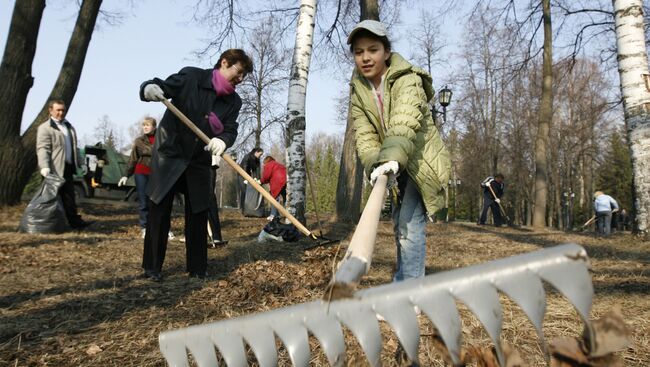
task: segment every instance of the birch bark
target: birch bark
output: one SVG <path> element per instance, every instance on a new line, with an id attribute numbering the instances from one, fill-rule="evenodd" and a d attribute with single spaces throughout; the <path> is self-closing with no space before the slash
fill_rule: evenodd
<path id="1" fill-rule="evenodd" d="M 296 39 L 290 77 L 287 109 L 286 150 L 287 176 L 287 210 L 301 222 L 305 222 L 306 181 L 305 160 L 305 104 L 308 75 L 312 52 L 312 44 L 315 21 L 316 7 L 316 0 L 301 0 L 296 35 Z"/>
<path id="2" fill-rule="evenodd" d="M 636 225 L 639 232 L 646 235 L 650 224 L 650 79 L 644 33 L 643 0 L 613 0 L 615 19 L 617 43 L 617 55 L 625 118 L 633 165 Z"/>

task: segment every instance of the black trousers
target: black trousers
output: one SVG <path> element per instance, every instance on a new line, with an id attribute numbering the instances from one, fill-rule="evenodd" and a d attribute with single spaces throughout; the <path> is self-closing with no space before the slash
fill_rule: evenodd
<path id="1" fill-rule="evenodd" d="M 503 218 L 501 214 L 501 209 L 500 211 L 499 205 L 492 197 L 491 193 L 485 193 L 484 196 L 483 207 L 479 221 L 480 224 L 485 224 L 487 219 L 487 215 L 488 209 L 492 209 L 491 210 L 493 217 L 494 225 L 497 226 L 504 224 Z"/>
<path id="2" fill-rule="evenodd" d="M 73 177 L 75 170 L 74 164 L 65 163 L 64 176 L 65 182 L 59 190 L 58 194 L 61 198 L 67 220 L 71 227 L 75 227 L 79 225 L 82 220 L 77 211 L 77 207 L 75 199 L 75 193 Z"/>
<path id="3" fill-rule="evenodd" d="M 160 272 L 164 262 L 167 246 L 171 215 L 173 204 L 174 194 L 178 192 L 185 194 L 185 222 L 184 231 L 186 240 L 185 244 L 186 250 L 186 270 L 190 273 L 202 274 L 206 272 L 207 266 L 207 209 L 193 214 L 189 198 L 187 197 L 186 180 L 184 173 L 158 205 L 149 199 L 149 210 L 144 245 L 142 266 L 145 271 L 151 271 Z"/>

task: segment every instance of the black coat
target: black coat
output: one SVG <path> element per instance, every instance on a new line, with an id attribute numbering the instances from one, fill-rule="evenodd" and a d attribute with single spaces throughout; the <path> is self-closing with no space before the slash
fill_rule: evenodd
<path id="1" fill-rule="evenodd" d="M 150 176 L 146 193 L 153 202 L 160 203 L 185 171 L 187 193 L 193 214 L 208 209 L 210 190 L 211 154 L 204 150 L 205 144 L 171 112 L 167 109 L 157 129 L 151 163 L 152 172 Z M 140 88 L 140 98 L 144 101 L 144 88 L 147 84 L 154 83 L 160 86 L 164 92 L 166 98 L 172 98 L 171 102 L 193 122 L 210 138 L 217 137 L 224 141 L 227 147 L 232 146 L 236 139 L 238 126 L 237 119 L 242 102 L 237 92 L 218 98 L 212 84 L 212 69 L 203 69 L 187 67 L 163 80 L 156 78 L 144 82 Z M 207 117 L 213 111 L 223 123 L 224 131 L 217 136 L 211 131 Z"/>
<path id="2" fill-rule="evenodd" d="M 241 161 L 240 166 L 252 177 L 257 178 L 261 178 L 260 169 L 260 159 L 253 154 L 255 153 L 250 152 L 244 156 L 244 157 Z"/>

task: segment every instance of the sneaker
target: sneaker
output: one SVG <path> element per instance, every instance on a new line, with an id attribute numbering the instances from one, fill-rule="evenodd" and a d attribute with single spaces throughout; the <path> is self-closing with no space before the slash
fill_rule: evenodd
<path id="1" fill-rule="evenodd" d="M 272 221 L 275 217 L 274 215 L 270 215 L 265 219 L 268 221 Z"/>
<path id="2" fill-rule="evenodd" d="M 169 231 L 168 234 L 168 240 L 174 240 L 176 238 L 174 234 L 173 235 L 172 231 Z"/>
<path id="3" fill-rule="evenodd" d="M 141 238 L 143 238 L 144 239 L 146 235 L 146 228 L 142 228 L 141 231 Z"/>
<path id="4" fill-rule="evenodd" d="M 208 248 L 216 248 L 227 245 L 229 241 L 225 240 L 215 240 L 208 243 Z"/>

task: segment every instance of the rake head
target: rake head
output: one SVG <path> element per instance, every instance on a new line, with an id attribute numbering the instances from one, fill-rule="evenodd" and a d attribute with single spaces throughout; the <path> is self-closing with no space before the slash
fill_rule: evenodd
<path id="1" fill-rule="evenodd" d="M 261 367 L 277 366 L 276 336 L 284 344 L 294 366 L 308 366 L 310 359 L 309 334 L 313 335 L 320 343 L 331 365 L 340 366 L 344 364 L 345 344 L 341 324 L 345 325 L 358 340 L 371 365 L 379 366 L 382 340 L 376 314 L 381 315 L 394 330 L 409 358 L 418 362 L 419 326 L 414 307 L 418 306 L 437 328 L 454 364 L 460 364 L 461 326 L 456 300 L 464 303 L 483 325 L 494 344 L 500 364 L 505 362 L 500 342 L 502 314 L 498 291 L 504 293 L 519 305 L 534 325 L 543 347 L 546 351 L 542 326 L 546 305 L 542 280 L 553 286 L 572 303 L 585 323 L 588 333 L 592 334 L 588 319 L 593 297 L 593 289 L 588 270 L 588 259 L 585 250 L 577 245 L 570 244 L 555 247 L 469 267 L 431 275 L 426 277 L 362 290 L 354 293 L 352 297 L 329 302 L 317 301 L 232 319 L 160 333 L 159 341 L 161 350 L 170 366 L 188 366 L 187 351 L 191 353 L 199 366 L 217 366 L 216 346 L 228 366 L 248 366 L 245 344 L 249 345 Z"/>

